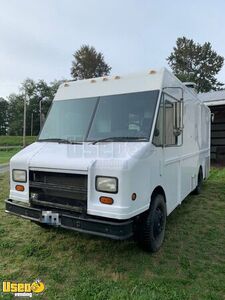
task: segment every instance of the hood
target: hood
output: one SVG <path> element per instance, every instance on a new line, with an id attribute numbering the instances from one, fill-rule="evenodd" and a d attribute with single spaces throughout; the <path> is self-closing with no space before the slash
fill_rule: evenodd
<path id="1" fill-rule="evenodd" d="M 83 171 L 87 171 L 94 163 L 99 164 L 103 162 L 115 160 L 116 161 L 124 162 L 132 158 L 137 158 L 144 155 L 145 156 L 147 151 L 149 153 L 149 148 L 150 144 L 147 142 L 125 142 L 127 143 L 110 142 L 95 144 L 85 143 L 81 145 L 61 144 L 53 142 L 36 142 L 21 151 L 13 157 L 12 162 L 16 162 L 22 164 L 26 163 L 28 167 L 32 168 L 55 169 Z"/>

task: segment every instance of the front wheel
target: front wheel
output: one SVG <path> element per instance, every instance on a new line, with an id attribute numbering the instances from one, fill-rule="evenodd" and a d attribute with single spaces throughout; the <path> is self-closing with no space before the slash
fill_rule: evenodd
<path id="1" fill-rule="evenodd" d="M 165 199 L 163 195 L 157 194 L 151 201 L 150 209 L 141 216 L 139 224 L 137 230 L 137 239 L 141 247 L 145 250 L 149 252 L 157 252 L 160 248 L 164 240 L 166 223 L 166 216 L 167 216 Z"/>

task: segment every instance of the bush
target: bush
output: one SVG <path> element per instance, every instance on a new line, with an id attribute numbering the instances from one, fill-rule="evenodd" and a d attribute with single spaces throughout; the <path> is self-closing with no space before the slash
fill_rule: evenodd
<path id="1" fill-rule="evenodd" d="M 23 137 L 21 136 L 0 136 L 0 146 L 22 146 L 23 144 Z M 32 143 L 36 140 L 36 136 L 26 136 L 26 145 L 28 145 Z"/>

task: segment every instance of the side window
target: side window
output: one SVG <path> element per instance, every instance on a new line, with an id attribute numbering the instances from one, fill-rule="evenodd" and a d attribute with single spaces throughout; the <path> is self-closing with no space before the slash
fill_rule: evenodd
<path id="1" fill-rule="evenodd" d="M 164 102 L 165 100 L 165 143 L 164 143 L 166 146 L 175 145 L 177 144 L 177 137 L 175 134 L 175 123 L 176 115 L 175 102 L 169 101 L 168 97 L 165 97 Z"/>
<path id="2" fill-rule="evenodd" d="M 180 146 L 182 143 L 182 131 L 183 127 L 182 122 L 183 122 L 182 117 L 183 112 L 182 111 L 182 102 L 164 93 L 161 98 L 159 110 L 156 123 L 153 140 L 153 144 L 157 146 Z"/>
<path id="3" fill-rule="evenodd" d="M 168 95 L 169 94 L 164 94 L 164 113 L 165 117 L 164 118 L 165 122 L 164 127 L 165 136 L 164 139 L 164 145 L 167 146 L 178 146 L 182 145 L 183 125 L 183 101 L 176 99 L 175 98 Z"/>

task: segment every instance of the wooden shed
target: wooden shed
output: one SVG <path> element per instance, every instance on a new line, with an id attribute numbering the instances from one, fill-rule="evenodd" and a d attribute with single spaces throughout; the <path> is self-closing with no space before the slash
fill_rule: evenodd
<path id="1" fill-rule="evenodd" d="M 213 91 L 206 93 L 199 94 L 199 98 L 210 108 L 212 114 L 211 133 L 211 160 L 217 163 L 225 163 L 225 90 L 220 90 L 222 91 Z"/>

